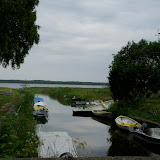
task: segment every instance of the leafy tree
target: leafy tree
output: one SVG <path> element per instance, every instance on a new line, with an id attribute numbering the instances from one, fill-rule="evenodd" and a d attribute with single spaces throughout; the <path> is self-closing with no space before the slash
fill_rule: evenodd
<path id="1" fill-rule="evenodd" d="M 112 61 L 112 65 L 110 66 L 109 79 L 110 87 L 112 94 L 114 100 L 129 100 L 134 99 L 145 98 L 150 95 L 148 94 L 151 93 L 156 93 L 160 88 L 160 43 L 158 42 L 149 42 L 143 39 L 137 43 L 133 42 L 135 41 L 130 42 L 124 47 L 119 51 L 117 55 L 114 55 L 114 60 Z"/>
<path id="2" fill-rule="evenodd" d="M 39 41 L 39 37 L 38 30 L 39 26 L 35 24 L 36 18 L 36 13 L 35 8 L 38 4 L 40 0 L 0 0 L 0 64 L 4 67 L 11 65 L 13 69 L 17 67 L 18 68 L 20 68 L 20 64 L 24 62 L 24 59 L 35 42 L 37 45 Z"/>

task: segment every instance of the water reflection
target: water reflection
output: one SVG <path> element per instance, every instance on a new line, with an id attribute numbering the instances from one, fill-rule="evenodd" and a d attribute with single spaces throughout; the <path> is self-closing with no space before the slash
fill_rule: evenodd
<path id="1" fill-rule="evenodd" d="M 60 104 L 56 99 L 52 99 L 48 96 L 44 95 L 38 95 L 38 97 L 42 97 L 45 101 L 49 110 L 49 120 L 45 123 L 37 124 L 37 129 L 46 132 L 56 131 L 63 132 L 67 132 L 73 139 L 75 143 L 77 148 L 78 156 L 89 157 L 120 156 L 155 156 L 155 154 L 145 147 L 146 146 L 142 147 L 142 145 L 136 141 L 134 136 L 133 136 L 127 132 L 122 132 L 124 131 L 119 130 L 113 121 L 96 117 L 86 117 L 72 116 L 74 108 L 70 106 Z"/>
<path id="2" fill-rule="evenodd" d="M 48 121 L 48 117 L 41 117 L 35 116 L 34 118 L 37 122 L 37 124 L 46 124 Z"/>

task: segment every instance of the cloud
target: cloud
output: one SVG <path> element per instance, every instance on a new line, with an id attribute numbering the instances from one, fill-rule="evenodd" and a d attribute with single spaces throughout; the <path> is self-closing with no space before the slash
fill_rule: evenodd
<path id="1" fill-rule="evenodd" d="M 82 1 L 74 0 L 63 0 L 57 1 L 45 0 L 40 0 L 39 6 L 36 8 L 37 12 L 37 20 L 36 24 L 40 25 L 41 27 L 39 31 L 40 35 L 40 43 L 32 48 L 29 55 L 25 59 L 25 61 L 20 70 L 14 71 L 10 69 L 0 69 L 3 74 L 3 79 L 22 79 L 27 77 L 27 79 L 36 79 L 59 80 L 93 81 L 101 81 L 105 82 L 107 81 L 106 77 L 109 71 L 109 64 L 110 66 L 113 59 L 112 54 L 116 54 L 120 51 L 122 47 L 126 45 L 128 41 L 134 40 L 136 42 L 140 41 L 142 38 L 151 41 L 157 40 L 156 34 L 157 30 L 160 26 L 159 20 L 160 18 L 159 12 L 160 0 L 143 0 L 139 1 L 137 0 L 133 1 L 123 0 L 115 1 L 117 0 L 80 0 Z M 44 76 L 40 73 L 36 70 L 43 72 Z"/>

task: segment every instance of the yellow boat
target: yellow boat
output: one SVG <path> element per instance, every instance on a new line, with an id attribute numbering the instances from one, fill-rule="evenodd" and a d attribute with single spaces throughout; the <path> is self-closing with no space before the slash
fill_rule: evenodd
<path id="1" fill-rule="evenodd" d="M 136 128 L 142 128 L 142 125 L 133 119 L 126 116 L 121 116 L 123 115 L 119 116 L 115 119 L 115 121 L 116 123 L 119 128 L 122 129 L 126 130 L 130 132 L 134 132 Z"/>

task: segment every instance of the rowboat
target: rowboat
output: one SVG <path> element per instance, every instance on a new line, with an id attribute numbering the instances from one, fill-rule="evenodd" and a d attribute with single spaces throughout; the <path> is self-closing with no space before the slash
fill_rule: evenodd
<path id="1" fill-rule="evenodd" d="M 149 128 L 143 131 L 140 129 L 136 129 L 134 133 L 136 134 L 135 137 L 148 143 L 154 145 L 159 145 L 160 147 L 160 128 Z"/>
<path id="2" fill-rule="evenodd" d="M 70 157 L 77 157 L 77 153 L 74 145 L 73 142 L 72 138 L 69 136 L 67 132 L 39 132 L 38 131 L 37 136 L 41 143 L 40 144 L 38 148 L 38 157 L 43 158 L 47 158 Z"/>
<path id="3" fill-rule="evenodd" d="M 130 132 L 135 132 L 133 131 L 137 128 L 142 128 L 142 125 L 136 121 L 131 118 L 124 116 L 120 115 L 122 116 L 118 116 L 115 120 L 117 126 L 121 129 L 122 129 L 126 130 Z"/>
<path id="4" fill-rule="evenodd" d="M 103 105 L 102 104 L 102 103 L 95 105 L 87 107 L 87 108 L 84 109 L 86 110 L 102 110 L 109 109 Z"/>
<path id="5" fill-rule="evenodd" d="M 111 105 L 114 101 L 113 100 L 110 100 L 102 102 L 102 104 L 105 108 L 109 109 Z"/>
<path id="6" fill-rule="evenodd" d="M 105 110 L 92 110 L 93 115 L 96 116 L 101 117 L 105 117 L 108 118 L 106 117 L 110 118 L 112 116 L 112 112 L 108 112 Z"/>

